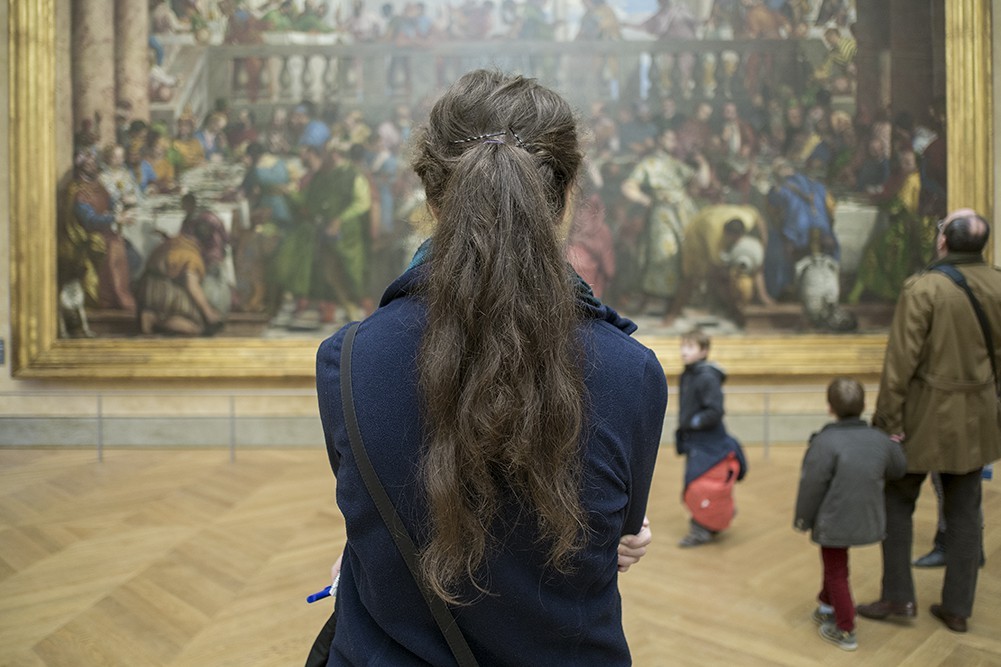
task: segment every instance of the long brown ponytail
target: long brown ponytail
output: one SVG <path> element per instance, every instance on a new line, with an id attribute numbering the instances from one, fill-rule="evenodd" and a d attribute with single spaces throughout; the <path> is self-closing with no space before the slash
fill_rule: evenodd
<path id="1" fill-rule="evenodd" d="M 576 334 L 578 312 L 558 230 L 581 160 L 573 112 L 561 97 L 532 80 L 481 70 L 465 74 L 438 100 L 418 141 L 413 165 L 422 182 L 436 218 L 426 291 L 428 318 L 418 361 L 424 413 L 429 436 L 420 471 L 430 507 L 430 541 L 420 554 L 421 569 L 433 591 L 448 602 L 459 603 L 458 590 L 466 582 L 485 590 L 478 576 L 490 546 L 501 499 L 513 496 L 537 523 L 538 534 L 553 566 L 563 570 L 582 541 L 584 520 L 580 500 L 580 438 L 584 417 L 584 390 Z"/>

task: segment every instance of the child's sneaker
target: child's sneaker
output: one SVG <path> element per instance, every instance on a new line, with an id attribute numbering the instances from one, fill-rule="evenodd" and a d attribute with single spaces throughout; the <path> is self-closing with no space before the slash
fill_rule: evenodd
<path id="1" fill-rule="evenodd" d="M 689 533 L 683 537 L 681 541 L 679 541 L 678 546 L 684 548 L 697 546 L 706 544 L 712 541 L 714 534 L 710 531 L 697 523 L 691 522 Z"/>
<path id="2" fill-rule="evenodd" d="M 812 620 L 819 625 L 822 625 L 826 623 L 831 624 L 835 624 L 835 616 L 834 612 L 824 612 L 818 606 L 813 612 L 811 616 Z"/>
<path id="3" fill-rule="evenodd" d="M 840 629 L 833 623 L 823 623 L 819 629 L 819 633 L 822 638 L 847 651 L 852 651 L 856 650 L 858 646 L 855 631 L 847 632 Z"/>

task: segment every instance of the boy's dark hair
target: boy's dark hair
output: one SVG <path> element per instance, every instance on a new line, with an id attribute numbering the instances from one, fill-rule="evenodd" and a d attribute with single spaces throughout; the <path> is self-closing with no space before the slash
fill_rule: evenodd
<path id="1" fill-rule="evenodd" d="M 698 329 L 682 334 L 681 339 L 682 342 L 695 342 L 701 350 L 708 351 L 710 347 L 711 341 L 710 336 L 701 330 Z"/>
<path id="2" fill-rule="evenodd" d="M 827 399 L 833 413 L 840 419 L 859 417 L 864 409 L 865 393 L 861 384 L 853 378 L 840 377 L 835 379 L 829 384 L 827 392 Z"/>

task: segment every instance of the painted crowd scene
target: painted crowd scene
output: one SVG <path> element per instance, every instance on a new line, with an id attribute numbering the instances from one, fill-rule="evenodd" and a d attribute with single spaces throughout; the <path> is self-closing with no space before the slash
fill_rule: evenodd
<path id="1" fill-rule="evenodd" d="M 645 333 L 677 334 L 698 326 L 722 335 L 885 331 L 903 281 L 930 261 L 937 222 L 947 206 L 942 2 L 823 0 L 405 0 L 121 0 L 101 2 L 70 1 L 72 107 L 58 110 L 73 122 L 72 168 L 60 176 L 57 257 L 61 337 L 226 336 L 276 338 L 323 335 L 376 309 L 383 289 L 404 270 L 434 223 L 409 164 L 409 145 L 437 94 L 463 72 L 483 66 L 535 77 L 573 101 L 585 132 L 585 175 L 574 194 L 566 248 L 568 261 L 601 300 L 640 323 Z"/>

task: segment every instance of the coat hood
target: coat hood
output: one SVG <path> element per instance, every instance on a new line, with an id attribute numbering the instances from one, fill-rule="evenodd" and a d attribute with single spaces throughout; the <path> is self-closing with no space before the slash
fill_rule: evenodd
<path id="1" fill-rule="evenodd" d="M 715 362 L 703 359 L 694 362 L 685 366 L 685 370 L 690 372 L 695 375 L 708 374 L 716 374 L 721 384 L 728 378 L 726 372 L 719 366 Z"/>

